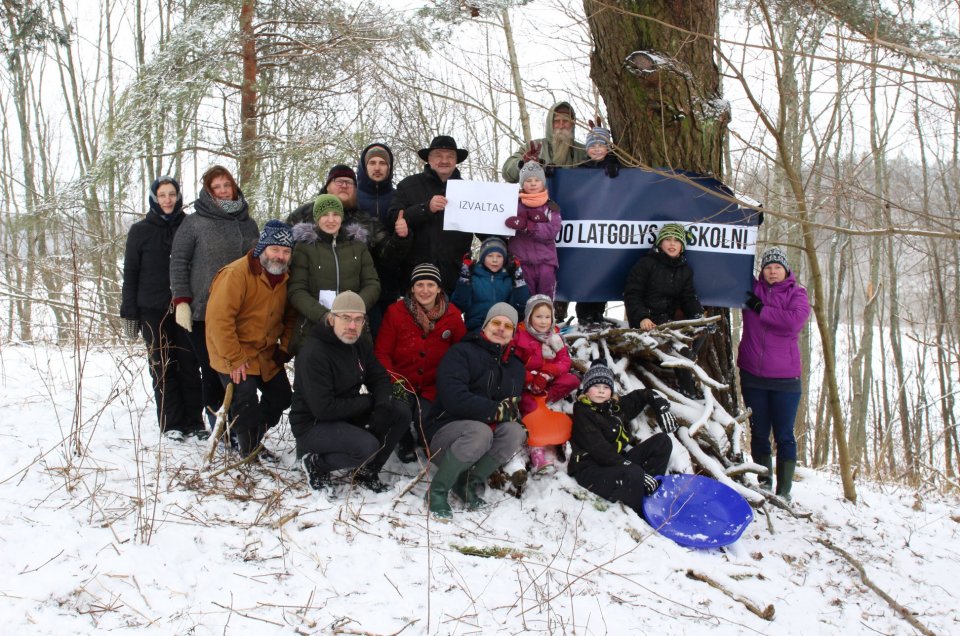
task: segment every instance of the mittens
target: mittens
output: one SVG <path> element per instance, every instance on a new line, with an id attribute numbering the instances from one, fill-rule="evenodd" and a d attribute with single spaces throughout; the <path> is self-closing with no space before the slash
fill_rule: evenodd
<path id="1" fill-rule="evenodd" d="M 764 306 L 763 302 L 759 298 L 754 292 L 750 291 L 747 294 L 746 306 L 753 311 L 759 314 Z"/>
<path id="2" fill-rule="evenodd" d="M 176 323 L 188 332 L 192 332 L 192 311 L 189 303 L 183 302 L 175 306 L 175 319 Z"/>
<path id="3" fill-rule="evenodd" d="M 131 319 L 121 318 L 123 333 L 126 338 L 132 340 L 139 338 L 140 334 L 140 321 Z"/>

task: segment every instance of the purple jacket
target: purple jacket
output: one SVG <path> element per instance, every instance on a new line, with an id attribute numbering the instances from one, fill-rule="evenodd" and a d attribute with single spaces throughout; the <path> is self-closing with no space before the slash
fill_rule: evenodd
<path id="1" fill-rule="evenodd" d="M 526 229 L 518 231 L 509 241 L 508 246 L 509 252 L 520 260 L 522 266 L 531 265 L 546 265 L 558 267 L 557 249 L 555 239 L 560 230 L 561 224 L 560 207 L 550 199 L 545 205 L 537 208 L 530 208 L 518 202 L 518 209 L 525 208 L 529 211 L 538 210 L 542 211 L 549 210 L 549 222 L 536 223 L 528 222 Z"/>
<path id="2" fill-rule="evenodd" d="M 738 367 L 756 376 L 768 378 L 795 378 L 801 376 L 801 366 L 799 346 L 799 335 L 810 313 L 810 308 L 806 290 L 799 285 L 791 272 L 784 281 L 771 285 L 755 278 L 752 290 L 764 304 L 759 314 L 746 308 L 742 311 L 743 323 L 741 340 L 739 344 Z"/>

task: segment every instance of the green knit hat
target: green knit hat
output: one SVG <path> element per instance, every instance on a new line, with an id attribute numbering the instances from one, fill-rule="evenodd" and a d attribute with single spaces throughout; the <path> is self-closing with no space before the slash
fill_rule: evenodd
<path id="1" fill-rule="evenodd" d="M 662 241 L 667 238 L 672 238 L 677 240 L 681 243 L 683 251 L 685 249 L 687 241 L 690 237 L 690 233 L 679 223 L 666 223 L 659 231 L 656 240 L 656 246 L 659 246 Z"/>
<path id="2" fill-rule="evenodd" d="M 320 194 L 315 200 L 313 208 L 314 219 L 318 219 L 322 216 L 331 212 L 341 217 L 344 216 L 343 206 L 339 198 L 333 195 L 327 194 Z"/>

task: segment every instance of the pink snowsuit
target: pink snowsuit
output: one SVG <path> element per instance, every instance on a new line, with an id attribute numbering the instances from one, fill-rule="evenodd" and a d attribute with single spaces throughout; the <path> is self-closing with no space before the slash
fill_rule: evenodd
<path id="1" fill-rule="evenodd" d="M 545 357 L 543 344 L 528 332 L 526 323 L 521 321 L 515 336 L 515 353 L 523 362 L 526 370 L 525 387 L 529 386 L 534 377 L 533 372 L 548 374 L 552 379 L 548 381 L 546 391 L 547 403 L 561 399 L 576 389 L 581 384 L 576 375 L 570 372 L 571 360 L 566 345 L 560 348 L 552 359 Z M 520 409 L 521 415 L 526 415 L 537 407 L 530 389 L 525 388 L 521 394 Z M 553 326 L 554 333 L 559 334 L 559 329 Z"/>

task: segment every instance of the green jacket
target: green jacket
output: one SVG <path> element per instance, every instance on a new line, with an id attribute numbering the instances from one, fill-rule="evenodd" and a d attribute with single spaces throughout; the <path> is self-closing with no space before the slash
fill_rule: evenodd
<path id="1" fill-rule="evenodd" d="M 567 102 L 558 102 L 549 109 L 545 123 L 544 138 L 533 140 L 541 144 L 539 158 L 542 164 L 547 167 L 573 167 L 585 162 L 589 159 L 583 144 L 574 140 L 571 150 L 566 157 L 554 157 L 552 142 L 553 130 L 553 121 L 555 110 L 562 106 L 567 106 L 573 114 L 574 121 L 576 121 L 575 113 L 571 105 Z M 518 183 L 520 165 L 528 147 L 524 146 L 508 158 L 502 166 L 502 175 L 505 181 L 511 183 Z"/>
<path id="2" fill-rule="evenodd" d="M 347 239 L 343 230 L 335 237 L 319 231 L 313 223 L 301 223 L 294 226 L 293 232 L 296 243 L 292 257 L 288 287 L 288 299 L 299 314 L 290 347 L 291 354 L 296 352 L 306 335 L 330 310 L 319 302 L 320 290 L 328 290 L 336 294 L 345 291 L 354 291 L 360 295 L 368 310 L 377 303 L 380 293 L 380 283 L 370 254 L 363 242 Z"/>

